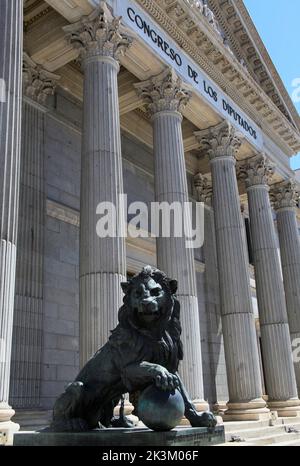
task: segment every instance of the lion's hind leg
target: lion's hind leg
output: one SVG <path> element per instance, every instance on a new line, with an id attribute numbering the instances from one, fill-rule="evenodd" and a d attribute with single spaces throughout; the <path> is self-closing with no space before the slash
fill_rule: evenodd
<path id="1" fill-rule="evenodd" d="M 56 400 L 53 411 L 53 419 L 49 430 L 57 432 L 81 432 L 89 430 L 88 423 L 80 416 L 81 412 L 81 408 L 84 390 L 84 384 L 78 381 L 68 385 L 64 393 Z"/>

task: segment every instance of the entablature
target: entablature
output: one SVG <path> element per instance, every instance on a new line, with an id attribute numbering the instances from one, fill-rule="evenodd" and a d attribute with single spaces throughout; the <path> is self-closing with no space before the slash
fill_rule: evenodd
<path id="1" fill-rule="evenodd" d="M 256 123 L 263 133 L 266 152 L 271 152 L 285 174 L 288 170 L 288 158 L 296 153 L 300 148 L 300 133 L 286 118 L 267 95 L 235 53 L 230 48 L 220 30 L 218 30 L 212 19 L 202 14 L 194 0 L 131 0 L 132 5 L 139 5 L 194 62 Z M 60 85 L 80 99 L 82 92 L 82 75 L 79 67 L 73 64 L 77 57 L 76 51 L 66 42 L 62 28 L 79 17 L 92 11 L 91 3 L 86 0 L 46 0 L 28 0 L 26 7 L 31 9 L 25 16 L 26 31 L 25 38 L 25 49 L 33 59 L 50 71 L 55 72 L 61 75 Z M 146 80 L 152 75 L 160 73 L 164 67 L 161 58 L 157 56 L 137 36 L 127 55 L 121 61 L 123 68 L 119 78 L 121 123 L 133 127 L 136 121 L 143 111 L 141 102 L 135 94 L 133 84 L 139 80 Z M 221 121 L 220 115 L 195 93 L 184 113 L 185 118 L 199 129 L 215 125 Z M 192 133 L 186 137 L 186 148 L 191 151 L 195 149 L 196 143 Z M 112 6 L 121 0 L 107 0 Z M 35 20 L 32 12 L 35 4 L 37 15 Z M 146 126 L 144 131 L 145 137 L 147 132 Z"/>

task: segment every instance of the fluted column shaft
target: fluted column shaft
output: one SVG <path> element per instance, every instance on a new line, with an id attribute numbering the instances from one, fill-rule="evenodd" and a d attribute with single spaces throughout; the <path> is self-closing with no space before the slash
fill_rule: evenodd
<path id="1" fill-rule="evenodd" d="M 122 291 L 119 283 L 126 279 L 126 257 L 124 231 L 125 221 L 124 206 L 120 200 L 123 188 L 120 124 L 117 75 L 120 70 L 116 54 L 129 45 L 129 41 L 121 31 L 120 20 L 115 20 L 106 6 L 101 6 L 88 17 L 83 18 L 79 23 L 64 28 L 73 44 L 80 47 L 84 73 L 83 125 L 81 192 L 80 262 L 80 361 L 82 366 L 91 355 L 106 342 L 112 329 L 116 326 L 118 310 L 122 303 Z M 96 216 L 99 212 L 97 208 L 100 203 L 111 203 L 116 214 L 116 229 L 115 236 L 101 237 L 96 230 L 97 221 L 102 217 Z"/>
<path id="2" fill-rule="evenodd" d="M 213 187 L 213 201 L 219 273 L 222 323 L 229 395 L 228 409 L 225 416 L 228 420 L 257 419 L 269 415 L 262 397 L 262 388 L 254 317 L 251 297 L 248 260 L 245 241 L 245 234 L 240 209 L 239 195 L 235 167 L 235 154 L 240 146 L 240 142 L 233 129 L 226 121 L 215 127 L 195 134 L 201 143 L 207 147 L 210 156 Z"/>
<path id="3" fill-rule="evenodd" d="M 184 210 L 184 203 L 189 201 L 182 131 L 182 117 L 180 111 L 183 104 L 187 102 L 189 95 L 184 89 L 182 82 L 177 77 L 173 71 L 168 69 L 162 74 L 136 86 L 140 94 L 144 96 L 149 103 L 149 108 L 153 116 L 154 144 L 155 176 L 155 200 L 160 203 L 165 202 L 170 205 L 176 201 Z M 193 249 L 188 249 L 186 245 L 186 238 L 182 235 L 176 238 L 172 227 L 170 237 L 157 237 L 157 266 L 170 277 L 178 280 L 178 290 L 177 294 L 181 307 L 182 336 L 184 352 L 184 360 L 180 368 L 183 379 L 190 395 L 196 402 L 199 410 L 208 407 L 203 402 L 203 384 L 200 328 L 195 269 L 193 253 Z M 186 211 L 187 216 L 186 227 L 191 228 L 191 219 Z M 159 98 L 155 93 L 155 89 L 159 90 Z M 175 222 L 183 220 L 176 217 Z M 166 88 L 169 94 L 165 93 Z"/>
<path id="4" fill-rule="evenodd" d="M 0 430 L 6 429 L 2 426 L 9 421 L 14 412 L 8 405 L 10 373 L 11 352 L 16 264 L 16 248 L 18 225 L 19 193 L 20 159 L 21 100 L 23 29 L 23 0 L 2 0 L 0 4 L 0 79 L 5 83 L 4 102 L 0 102 Z"/>
<path id="5" fill-rule="evenodd" d="M 158 268 L 164 271 L 169 276 L 178 279 L 179 284 L 177 293 L 181 306 L 181 319 L 183 331 L 182 335 L 185 358 L 180 370 L 189 392 L 193 399 L 203 400 L 203 384 L 200 328 L 193 249 L 186 249 L 186 239 L 182 237 L 171 237 L 169 238 L 157 237 L 157 262 Z M 160 112 L 154 115 L 154 143 L 155 165 L 155 184 L 156 202 L 179 202 L 183 207 L 185 202 L 189 202 L 181 124 L 183 119 L 179 113 L 169 112 Z"/>
<path id="6" fill-rule="evenodd" d="M 45 144 L 44 138 L 46 105 L 47 97 L 54 94 L 54 90 L 59 76 L 49 72 L 32 60 L 25 52 L 23 58 L 23 96 L 22 119 L 21 162 L 19 223 L 16 281 L 12 353 L 10 395 L 10 399 L 14 406 L 21 408 L 38 407 L 40 402 L 41 365 L 42 347 L 43 294 L 43 265 L 45 214 L 45 176 L 44 172 Z"/>
<path id="7" fill-rule="evenodd" d="M 123 205 L 119 201 L 119 195 L 123 193 L 123 186 L 120 129 L 117 78 L 119 65 L 113 58 L 97 57 L 95 61 L 91 61 L 85 64 L 84 75 L 84 120 L 82 158 L 81 193 L 80 265 L 80 331 L 81 365 L 85 362 L 94 352 L 106 342 L 110 332 L 117 325 L 117 312 L 122 303 L 122 291 L 119 284 L 126 279 L 126 263 L 125 240 L 117 233 L 116 237 L 99 238 L 95 226 L 97 205 L 101 202 L 111 202 L 116 209 L 117 221 L 125 222 Z"/>
<path id="8" fill-rule="evenodd" d="M 294 183 L 289 182 L 276 187 L 274 191 L 274 195 L 276 199 L 275 206 L 277 214 L 277 223 L 280 245 L 281 260 L 284 284 L 290 335 L 292 343 L 297 339 L 300 339 L 300 241 L 296 214 L 295 210 L 299 196 Z M 298 396 L 300 393 L 300 363 L 294 360 L 294 366 L 298 391 Z"/>
<path id="9" fill-rule="evenodd" d="M 248 192 L 249 212 L 254 260 L 255 278 L 260 320 L 261 340 L 266 388 L 268 396 L 268 407 L 278 410 L 279 415 L 285 414 L 299 404 L 293 363 L 284 291 L 276 240 L 276 236 L 269 194 L 268 182 L 272 175 L 272 168 L 263 157 L 259 156 L 251 159 L 245 163 L 247 194 Z"/>
<path id="10" fill-rule="evenodd" d="M 237 402 L 256 399 L 260 397 L 262 392 L 260 379 L 258 354 L 249 282 L 248 262 L 245 248 L 243 226 L 240 212 L 239 197 L 235 172 L 235 161 L 233 157 L 214 158 L 211 165 L 213 184 L 213 201 L 215 216 L 216 235 L 219 267 L 222 310 L 222 324 L 227 365 L 227 372 L 230 402 Z"/>
<path id="11" fill-rule="evenodd" d="M 220 361 L 224 356 L 224 345 L 221 319 L 219 293 L 219 269 L 217 261 L 217 254 L 215 228 L 214 212 L 212 206 L 212 196 L 213 192 L 211 179 L 201 173 L 197 173 L 194 178 L 194 185 L 197 196 L 199 202 L 205 203 L 204 221 L 205 223 L 204 246 L 205 276 L 205 285 L 207 297 L 206 307 L 208 318 L 209 341 L 210 351 L 210 366 L 212 375 L 213 389 L 210 395 L 214 403 L 214 409 L 221 414 L 227 409 L 226 405 L 228 398 L 228 391 L 227 374 Z"/>
<path id="12" fill-rule="evenodd" d="M 24 100 L 22 114 L 22 129 L 20 198 L 19 228 L 17 262 L 14 322 L 11 374 L 10 399 L 16 407 L 26 408 L 39 406 L 40 392 L 42 341 L 43 293 L 43 263 L 44 241 L 45 205 L 44 167 L 44 111 Z"/>

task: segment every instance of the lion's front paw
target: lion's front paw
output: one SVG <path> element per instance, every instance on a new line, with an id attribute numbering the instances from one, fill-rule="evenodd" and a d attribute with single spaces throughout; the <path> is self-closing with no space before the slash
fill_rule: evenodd
<path id="1" fill-rule="evenodd" d="M 169 372 L 168 370 L 161 366 L 158 366 L 155 371 L 155 383 L 157 387 L 165 391 L 173 391 L 177 388 L 179 387 L 179 383 L 178 379 L 176 375 Z"/>
<path id="2" fill-rule="evenodd" d="M 191 414 L 188 418 L 189 422 L 191 423 L 192 427 L 206 427 L 211 428 L 215 427 L 217 423 L 217 419 L 216 418 L 212 413 L 207 411 L 207 412 L 198 413 L 196 412 L 191 413 Z"/>

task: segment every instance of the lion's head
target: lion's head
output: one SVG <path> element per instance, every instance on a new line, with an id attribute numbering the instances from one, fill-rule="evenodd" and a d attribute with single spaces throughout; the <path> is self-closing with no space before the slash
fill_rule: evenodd
<path id="1" fill-rule="evenodd" d="M 134 276 L 130 281 L 121 284 L 123 290 L 125 294 L 124 300 L 124 304 L 132 310 L 135 322 L 142 327 L 146 327 L 153 324 L 161 319 L 168 321 L 172 313 L 174 305 L 175 294 L 177 290 L 177 281 L 168 279 L 164 273 L 147 265 L 139 274 Z"/>
<path id="2" fill-rule="evenodd" d="M 149 335 L 156 340 L 165 341 L 173 348 L 174 358 L 178 361 L 183 358 L 182 344 L 180 338 L 181 334 L 180 313 L 180 304 L 176 297 L 177 285 L 177 281 L 167 277 L 165 273 L 157 269 L 150 266 L 145 266 L 142 271 L 127 282 L 121 284 L 124 294 L 123 305 L 119 311 L 119 322 L 122 327 L 130 327 L 145 335 Z M 175 367 L 178 364 L 174 363 Z"/>

